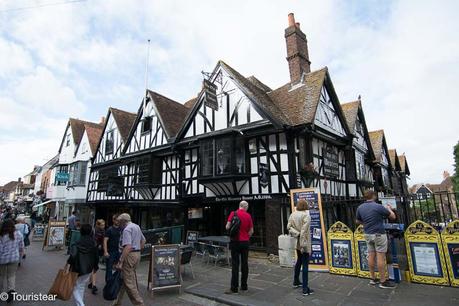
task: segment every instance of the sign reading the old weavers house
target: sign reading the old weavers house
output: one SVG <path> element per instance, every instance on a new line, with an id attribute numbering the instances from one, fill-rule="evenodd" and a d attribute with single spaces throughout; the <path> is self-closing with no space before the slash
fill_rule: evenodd
<path id="1" fill-rule="evenodd" d="M 339 159 L 337 150 L 333 147 L 332 146 L 328 146 L 324 148 L 323 149 L 323 163 L 324 175 L 328 177 L 338 177 L 339 175 Z"/>

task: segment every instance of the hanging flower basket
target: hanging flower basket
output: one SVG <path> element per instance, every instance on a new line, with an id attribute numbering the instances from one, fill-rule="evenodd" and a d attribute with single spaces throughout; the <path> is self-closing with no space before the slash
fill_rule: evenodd
<path id="1" fill-rule="evenodd" d="M 314 181 L 314 179 L 318 178 L 319 176 L 318 172 L 315 170 L 314 165 L 312 162 L 306 164 L 301 168 L 299 172 L 306 187 L 311 187 L 311 186 Z"/>

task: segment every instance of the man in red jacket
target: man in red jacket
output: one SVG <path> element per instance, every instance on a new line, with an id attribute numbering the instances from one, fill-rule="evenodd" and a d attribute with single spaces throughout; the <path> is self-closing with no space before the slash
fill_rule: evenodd
<path id="1" fill-rule="evenodd" d="M 239 234 L 231 240 L 230 245 L 232 265 L 231 289 L 225 292 L 228 294 L 238 293 L 239 283 L 239 265 L 241 261 L 241 291 L 247 291 L 248 289 L 247 283 L 248 275 L 248 261 L 249 241 L 250 237 L 253 233 L 253 224 L 251 216 L 247 211 L 248 209 L 248 203 L 245 201 L 241 201 L 239 205 L 239 209 L 235 212 L 231 212 L 227 220 L 226 229 L 229 230 L 231 226 L 231 221 L 236 212 L 238 219 L 240 219 L 240 223 Z"/>

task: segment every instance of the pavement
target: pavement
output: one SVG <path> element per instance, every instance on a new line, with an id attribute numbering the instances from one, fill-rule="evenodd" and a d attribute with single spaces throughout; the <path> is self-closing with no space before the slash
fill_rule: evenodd
<path id="1" fill-rule="evenodd" d="M 399 284 L 396 289 L 382 289 L 368 285 L 368 280 L 355 277 L 333 275 L 328 273 L 310 272 L 310 287 L 315 290 L 315 295 L 303 297 L 300 289 L 292 289 L 292 268 L 282 268 L 264 259 L 251 257 L 249 264 L 249 288 L 248 292 L 235 295 L 227 295 L 223 292 L 229 288 L 231 271 L 228 266 L 222 265 L 207 264 L 200 258 L 193 257 L 192 261 L 195 279 L 192 279 L 188 266 L 183 275 L 184 280 L 182 293 L 175 289 L 154 292 L 153 296 L 147 292 L 148 266 L 148 260 L 143 260 L 138 269 L 138 279 L 140 290 L 146 305 L 207 305 L 211 306 L 230 305 L 258 305 L 262 306 L 281 305 L 293 306 L 298 305 L 379 305 L 428 306 L 459 305 L 459 288 L 417 284 L 403 282 Z M 57 250 L 41 251 L 41 242 L 32 242 L 27 251 L 27 258 L 22 264 L 17 273 L 16 286 L 18 293 L 47 293 L 59 268 L 64 266 L 67 258 L 65 251 Z M 97 286 L 100 292 L 96 295 L 92 295 L 88 289 L 85 295 L 85 302 L 87 306 L 100 306 L 111 305 L 109 301 L 103 300 L 101 292 L 104 284 L 104 269 L 98 272 Z M 43 302 L 15 302 L 10 305 L 74 305 L 74 300 L 69 301 Z M 127 295 L 123 305 L 131 305 Z"/>

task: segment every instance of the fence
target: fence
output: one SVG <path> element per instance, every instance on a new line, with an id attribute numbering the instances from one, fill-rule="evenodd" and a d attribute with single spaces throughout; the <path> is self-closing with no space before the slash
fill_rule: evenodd
<path id="1" fill-rule="evenodd" d="M 409 198 L 409 210 L 410 222 L 417 220 L 421 220 L 435 227 L 440 228 L 444 227 L 448 223 L 459 218 L 458 212 L 459 210 L 459 193 L 448 192 L 437 192 L 430 194 L 411 195 Z"/>

